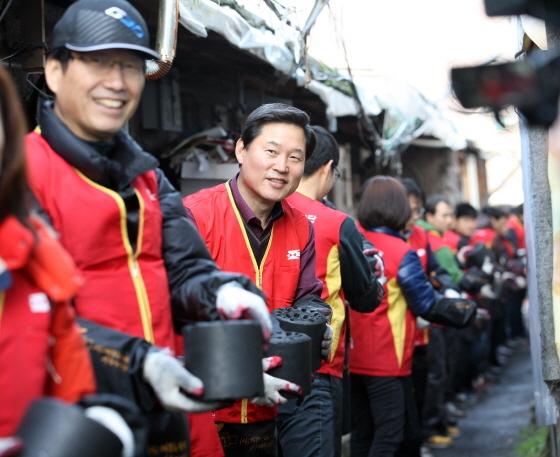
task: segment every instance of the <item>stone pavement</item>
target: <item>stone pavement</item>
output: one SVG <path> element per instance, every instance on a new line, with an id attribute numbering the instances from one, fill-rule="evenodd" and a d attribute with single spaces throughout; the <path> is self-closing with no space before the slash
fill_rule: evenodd
<path id="1" fill-rule="evenodd" d="M 512 450 L 519 441 L 518 436 L 519 431 L 531 424 L 533 397 L 533 387 L 532 370 L 529 347 L 525 346 L 514 351 L 505 364 L 504 371 L 495 382 L 490 385 L 477 404 L 467 409 L 468 416 L 460 420 L 458 426 L 461 432 L 461 437 L 457 438 L 454 447 L 444 450 L 430 450 L 435 457 L 512 457 Z"/>

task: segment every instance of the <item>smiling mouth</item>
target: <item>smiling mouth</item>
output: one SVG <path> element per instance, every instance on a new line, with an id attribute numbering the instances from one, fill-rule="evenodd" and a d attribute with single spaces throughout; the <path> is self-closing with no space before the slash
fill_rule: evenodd
<path id="1" fill-rule="evenodd" d="M 120 108 L 124 106 L 126 102 L 122 100 L 108 99 L 95 99 L 96 103 L 97 103 L 105 107 L 112 108 Z"/>
<path id="2" fill-rule="evenodd" d="M 281 184 L 287 184 L 287 180 L 283 179 L 268 178 L 268 180 L 274 183 Z"/>

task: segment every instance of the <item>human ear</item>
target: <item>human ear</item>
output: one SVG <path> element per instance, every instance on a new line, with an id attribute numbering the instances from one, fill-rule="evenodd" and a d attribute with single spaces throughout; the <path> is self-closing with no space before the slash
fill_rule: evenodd
<path id="1" fill-rule="evenodd" d="M 45 78 L 47 85 L 51 91 L 55 94 L 57 94 L 61 85 L 62 77 L 64 73 L 64 70 L 60 61 L 56 59 L 48 58 L 45 64 Z"/>
<path id="2" fill-rule="evenodd" d="M 240 137 L 237 141 L 235 149 L 235 153 L 238 163 L 241 164 L 243 163 L 243 151 L 245 150 L 243 141 Z"/>

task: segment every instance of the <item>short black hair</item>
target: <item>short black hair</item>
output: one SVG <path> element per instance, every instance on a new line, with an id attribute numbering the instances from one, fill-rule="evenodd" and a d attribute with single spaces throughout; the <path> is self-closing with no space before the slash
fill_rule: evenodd
<path id="1" fill-rule="evenodd" d="M 306 160 L 304 170 L 304 176 L 308 177 L 312 175 L 322 166 L 332 160 L 332 166 L 333 170 L 339 163 L 340 155 L 338 144 L 333 136 L 324 128 L 320 126 L 311 126 L 311 128 L 315 134 L 316 138 L 316 144 L 315 149 L 311 157 Z"/>
<path id="2" fill-rule="evenodd" d="M 466 202 L 462 202 L 462 203 L 457 204 L 455 208 L 455 217 L 458 218 L 464 217 L 468 217 L 476 219 L 478 216 L 478 212 L 473 206 Z"/>
<path id="3" fill-rule="evenodd" d="M 404 186 L 407 191 L 409 196 L 414 196 L 420 201 L 423 206 L 425 202 L 425 194 L 419 184 L 414 179 L 410 178 L 397 178 Z"/>
<path id="4" fill-rule="evenodd" d="M 246 150 L 255 138 L 260 135 L 263 126 L 272 123 L 282 123 L 295 125 L 300 127 L 304 130 L 306 141 L 305 159 L 308 160 L 313 153 L 316 145 L 316 139 L 314 131 L 310 128 L 310 118 L 306 113 L 299 109 L 289 105 L 281 103 L 271 103 L 262 105 L 249 114 L 241 132 L 241 139 Z"/>
<path id="5" fill-rule="evenodd" d="M 443 202 L 451 206 L 450 200 L 446 197 L 441 195 L 435 195 L 428 198 L 425 205 L 425 213 L 428 214 L 435 214 L 437 205 L 441 202 Z"/>
<path id="6" fill-rule="evenodd" d="M 519 205 L 512 208 L 512 213 L 516 215 L 523 215 L 524 213 L 523 203 Z"/>
<path id="7" fill-rule="evenodd" d="M 487 206 L 482 209 L 482 213 L 489 217 L 489 218 L 498 219 L 508 217 L 507 213 L 502 209 L 497 207 L 489 206 Z"/>
<path id="8" fill-rule="evenodd" d="M 65 47 L 58 47 L 51 50 L 47 53 L 47 59 L 51 58 L 57 60 L 61 63 L 62 69 L 65 71 L 68 65 L 69 61 L 72 57 L 71 50 Z"/>

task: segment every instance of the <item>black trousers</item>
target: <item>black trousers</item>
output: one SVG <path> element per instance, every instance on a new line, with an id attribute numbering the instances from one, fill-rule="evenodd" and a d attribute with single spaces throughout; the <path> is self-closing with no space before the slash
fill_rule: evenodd
<path id="1" fill-rule="evenodd" d="M 394 457 L 405 436 L 419 435 L 419 425 L 414 396 L 412 380 L 410 376 L 400 377 L 379 377 L 350 374 L 351 388 L 352 418 L 351 453 L 352 457 Z"/>
<path id="2" fill-rule="evenodd" d="M 423 433 L 426 438 L 433 435 L 442 435 L 445 431 L 447 425 L 447 418 L 445 408 L 445 403 L 446 385 L 448 381 L 447 356 L 447 351 L 444 328 L 440 327 L 432 327 L 428 347 L 428 372 L 422 419 Z"/>

